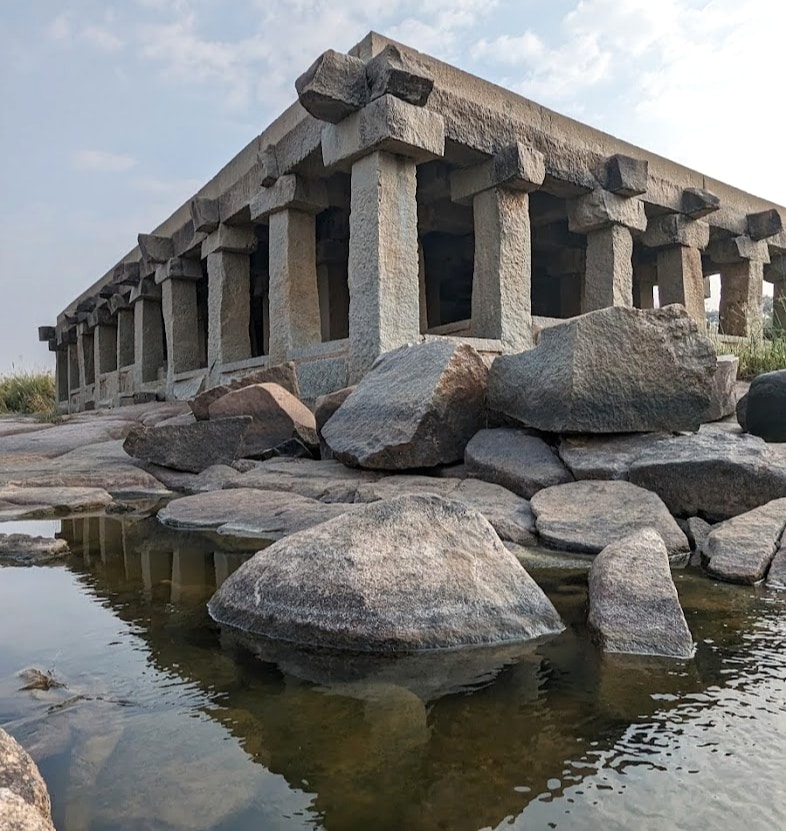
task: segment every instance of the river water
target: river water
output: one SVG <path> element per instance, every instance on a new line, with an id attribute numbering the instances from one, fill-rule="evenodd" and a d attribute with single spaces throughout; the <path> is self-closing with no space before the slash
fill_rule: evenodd
<path id="1" fill-rule="evenodd" d="M 204 604 L 220 582 L 251 554 L 207 537 L 169 531 L 152 519 L 93 517 L 62 521 L 60 530 L 75 554 L 52 567 L 0 569 L 0 723 L 32 752 L 49 786 L 58 831 L 274 831 L 278 829 L 473 831 L 480 829 L 734 829 L 773 831 L 786 826 L 786 593 L 715 583 L 692 569 L 676 573 L 676 582 L 698 649 L 692 662 L 601 657 L 585 631 L 586 572 L 545 568 L 532 572 L 565 618 L 567 632 L 539 644 L 371 662 L 304 653 L 272 644 L 242 643 L 210 622 Z M 31 666 L 50 674 L 66 686 L 28 691 L 18 673 Z"/>

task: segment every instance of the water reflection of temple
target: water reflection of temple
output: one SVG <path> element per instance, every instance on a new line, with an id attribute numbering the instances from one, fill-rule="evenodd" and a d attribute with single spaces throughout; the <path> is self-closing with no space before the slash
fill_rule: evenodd
<path id="1" fill-rule="evenodd" d="M 291 788 L 314 794 L 313 807 L 325 828 L 335 831 L 363 828 L 467 831 L 497 825 L 522 813 L 530 802 L 546 794 L 556 795 L 597 772 L 597 755 L 605 752 L 605 764 L 625 730 L 665 708 L 676 706 L 685 694 L 700 692 L 720 679 L 719 652 L 703 648 L 691 664 L 599 660 L 583 629 L 583 576 L 564 574 L 551 595 L 569 626 L 565 635 L 509 658 L 495 678 L 470 691 L 455 689 L 456 665 L 399 662 L 356 671 L 349 661 L 316 660 L 280 646 L 269 662 L 260 662 L 209 622 L 203 602 L 250 553 L 218 550 L 211 538 L 168 530 L 154 521 L 92 517 L 64 521 L 62 533 L 79 557 L 73 566 L 98 596 L 108 601 L 119 618 L 136 624 L 156 667 L 197 685 L 211 702 L 204 712 L 237 738 L 253 761 L 285 777 Z M 694 633 L 732 644 L 742 639 L 754 595 L 720 586 L 711 609 L 704 596 L 689 586 L 682 591 Z M 430 699 L 417 684 L 422 678 L 453 693 Z M 653 693 L 669 694 L 675 701 L 653 700 Z"/>

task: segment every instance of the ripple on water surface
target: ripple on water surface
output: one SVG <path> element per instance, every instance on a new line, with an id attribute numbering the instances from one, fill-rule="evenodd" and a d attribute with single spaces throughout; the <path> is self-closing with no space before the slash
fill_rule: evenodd
<path id="1" fill-rule="evenodd" d="M 550 641 L 480 655 L 419 657 L 393 663 L 305 653 L 273 643 L 251 643 L 217 630 L 205 613 L 204 602 L 250 552 L 219 550 L 215 539 L 171 531 L 150 520 L 91 517 L 61 522 L 74 554 L 64 564 L 37 569 L 5 568 L 0 579 L 0 722 L 31 750 L 49 784 L 58 831 L 138 831 L 151 828 L 244 831 L 263 829 L 478 829 L 495 827 L 589 829 L 774 829 L 786 825 L 786 796 L 780 786 L 786 749 L 786 668 L 784 661 L 786 593 L 717 584 L 689 571 L 677 575 L 678 588 L 699 650 L 692 662 L 600 657 L 589 642 L 583 623 L 587 575 L 581 571 L 533 571 L 565 618 L 568 630 Z M 33 665 L 67 686 L 23 692 L 17 672 Z"/>

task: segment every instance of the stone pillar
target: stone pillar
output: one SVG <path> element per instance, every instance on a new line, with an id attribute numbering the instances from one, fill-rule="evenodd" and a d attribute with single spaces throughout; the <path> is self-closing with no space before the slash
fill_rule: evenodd
<path id="1" fill-rule="evenodd" d="M 504 148 L 492 158 L 474 167 L 457 171 L 451 175 L 451 198 L 457 202 L 472 201 L 475 235 L 472 298 L 472 336 L 500 340 L 506 351 L 519 351 L 532 347 L 531 284 L 531 235 L 528 194 L 542 184 L 545 176 L 545 162 L 542 154 L 522 144 L 515 144 Z"/>
<path id="2" fill-rule="evenodd" d="M 322 135 L 323 162 L 327 166 L 351 163 L 351 198 L 348 279 L 350 297 L 348 381 L 355 384 L 366 373 L 380 353 L 420 339 L 420 299 L 416 187 L 416 164 L 444 156 L 445 128 L 442 116 L 389 94 L 383 94 L 338 123 L 324 125 Z"/>
<path id="3" fill-rule="evenodd" d="M 114 372 L 117 368 L 117 327 L 110 321 L 96 326 L 94 333 L 95 373 L 96 377 L 106 373 Z"/>
<path id="4" fill-rule="evenodd" d="M 269 348 L 270 364 L 278 364 L 287 360 L 290 350 L 318 344 L 322 339 L 319 291 L 317 277 L 315 215 L 329 207 L 324 182 L 307 180 L 293 174 L 280 177 L 271 187 L 263 189 L 251 203 L 251 216 L 254 221 L 267 220 L 269 225 L 269 309 L 270 327 Z"/>
<path id="5" fill-rule="evenodd" d="M 68 370 L 68 346 L 60 346 L 56 352 L 56 380 L 57 402 L 67 402 L 69 395 Z"/>
<path id="6" fill-rule="evenodd" d="M 69 396 L 77 392 L 81 386 L 81 376 L 79 364 L 78 349 L 78 344 L 75 342 L 68 344 L 67 348 L 68 360 L 68 384 Z"/>
<path id="7" fill-rule="evenodd" d="M 701 252 L 709 244 L 709 224 L 677 214 L 670 214 L 653 221 L 642 238 L 643 244 L 657 249 L 657 281 L 661 306 L 677 303 L 683 305 L 691 316 L 702 329 L 706 327 L 704 296 L 704 279 Z"/>
<path id="8" fill-rule="evenodd" d="M 633 306 L 633 269 L 632 262 L 633 244 L 632 231 L 643 231 L 648 226 L 643 203 L 639 198 L 625 196 L 599 189 L 574 200 L 568 204 L 569 231 L 586 234 L 587 241 L 583 312 L 587 312 L 611 306 Z"/>
<path id="9" fill-rule="evenodd" d="M 176 374 L 198 368 L 200 364 L 200 352 L 196 281 L 203 278 L 200 261 L 173 258 L 156 268 L 156 283 L 161 286 L 162 310 L 166 335 L 167 361 L 167 387 L 170 392 Z"/>
<path id="10" fill-rule="evenodd" d="M 128 306 L 117 310 L 117 360 L 118 368 L 130 366 L 134 363 L 135 358 L 134 353 L 135 344 L 134 323 L 134 312 L 132 307 Z"/>
<path id="11" fill-rule="evenodd" d="M 134 313 L 134 351 L 135 357 L 134 372 L 135 386 L 156 381 L 164 361 L 164 332 L 161 308 L 161 291 L 151 278 L 143 278 L 140 283 L 132 292 L 130 300 Z"/>
<path id="12" fill-rule="evenodd" d="M 85 323 L 78 324 L 77 331 L 77 340 L 80 380 L 80 385 L 84 393 L 87 388 L 95 383 L 95 371 L 94 338 L 93 330 L 89 328 Z"/>
<path id="13" fill-rule="evenodd" d="M 713 262 L 719 265 L 721 286 L 719 330 L 721 334 L 744 337 L 758 337 L 763 333 L 762 296 L 765 263 L 770 263 L 769 250 L 766 242 L 753 240 L 745 235 L 721 241 L 711 247 L 710 254 Z"/>
<path id="14" fill-rule="evenodd" d="M 778 281 L 773 284 L 773 329 L 781 333 L 786 332 L 786 281 Z"/>
<path id="15" fill-rule="evenodd" d="M 251 346 L 249 329 L 250 319 L 250 256 L 256 248 L 257 240 L 252 226 L 228 226 L 223 224 L 206 238 L 202 245 L 202 257 L 207 259 L 208 283 L 208 332 L 207 355 L 211 375 L 218 374 L 222 365 L 251 358 Z"/>

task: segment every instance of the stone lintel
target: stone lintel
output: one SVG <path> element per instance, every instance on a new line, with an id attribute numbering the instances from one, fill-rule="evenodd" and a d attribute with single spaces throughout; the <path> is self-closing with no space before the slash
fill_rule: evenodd
<path id="1" fill-rule="evenodd" d="M 39 342 L 43 342 L 48 341 L 55 337 L 55 327 L 51 326 L 39 326 L 38 329 L 38 338 Z"/>
<path id="2" fill-rule="evenodd" d="M 770 262 L 769 248 L 765 241 L 755 241 L 745 235 L 735 237 L 716 241 L 710 247 L 710 256 L 713 262 L 720 265 L 737 263 L 746 260 L 766 264 Z"/>
<path id="3" fill-rule="evenodd" d="M 349 163 L 376 150 L 386 151 L 410 158 L 419 163 L 442 157 L 444 153 L 445 139 L 445 124 L 441 115 L 413 105 L 391 95 L 385 95 L 370 103 L 338 124 L 324 126 L 322 133 L 322 151 L 324 165 L 328 167 L 342 163 Z"/>
<path id="4" fill-rule="evenodd" d="M 173 257 L 167 263 L 157 266 L 155 276 L 155 282 L 159 285 L 164 282 L 171 279 L 177 280 L 194 281 L 204 278 L 200 261 L 178 257 Z"/>
<path id="5" fill-rule="evenodd" d="M 130 308 L 128 298 L 122 294 L 115 294 L 109 300 L 109 308 L 111 313 L 115 315 L 118 311 Z"/>
<path id="6" fill-rule="evenodd" d="M 108 306 L 104 305 L 96 308 L 89 316 L 87 322 L 88 326 L 93 329 L 98 326 L 115 325 L 112 319 L 110 310 Z"/>
<path id="7" fill-rule="evenodd" d="M 748 234 L 752 240 L 757 242 L 768 238 L 778 234 L 783 230 L 783 221 L 779 212 L 774 208 L 760 212 L 748 214 L 746 218 Z"/>
<path id="8" fill-rule="evenodd" d="M 138 244 L 144 261 L 149 265 L 165 262 L 174 255 L 172 238 L 150 234 L 138 234 Z"/>
<path id="9" fill-rule="evenodd" d="M 427 69 L 413 56 L 400 50 L 398 46 L 391 43 L 369 61 L 366 67 L 366 77 L 370 100 L 374 100 L 382 96 L 390 94 L 411 104 L 422 107 L 426 104 L 433 88 L 434 81 Z"/>
<path id="10" fill-rule="evenodd" d="M 256 250 L 257 244 L 254 228 L 250 226 L 232 226 L 222 223 L 217 229 L 206 237 L 202 244 L 201 255 L 203 259 L 213 253 L 224 252 L 251 254 Z"/>
<path id="11" fill-rule="evenodd" d="M 542 185 L 545 177 L 545 158 L 541 152 L 521 143 L 515 143 L 500 150 L 490 159 L 472 167 L 455 171 L 450 176 L 451 197 L 454 202 L 470 203 L 475 195 L 483 191 L 502 186 L 512 189 L 529 192 Z"/>
<path id="12" fill-rule="evenodd" d="M 693 219 L 700 219 L 720 209 L 720 200 L 718 196 L 707 190 L 699 188 L 687 188 L 683 190 L 681 201 L 682 212 Z"/>
<path id="13" fill-rule="evenodd" d="M 250 206 L 250 213 L 252 221 L 262 221 L 272 214 L 284 210 L 290 209 L 316 215 L 328 207 L 328 199 L 325 185 L 322 180 L 305 178 L 295 174 L 289 174 L 279 178 L 272 186 L 262 189 L 252 200 Z"/>
<path id="14" fill-rule="evenodd" d="M 101 288 L 98 293 L 99 298 L 107 300 L 115 294 L 119 290 L 119 286 L 113 283 L 108 283 Z"/>
<path id="15" fill-rule="evenodd" d="M 368 93 L 366 77 L 366 66 L 361 59 L 328 49 L 294 82 L 300 102 L 304 109 L 317 119 L 336 124 L 362 108 L 368 100 Z"/>
<path id="16" fill-rule="evenodd" d="M 613 225 L 620 225 L 635 231 L 644 231 L 648 224 L 643 202 L 639 199 L 620 196 L 603 189 L 596 189 L 591 192 L 568 202 L 569 231 L 586 234 Z"/>
<path id="17" fill-rule="evenodd" d="M 151 277 L 143 277 L 137 286 L 133 288 L 129 299 L 129 303 L 134 304 L 141 300 L 147 300 L 161 303 L 161 289 L 159 285 L 156 285 L 155 280 Z"/>
<path id="18" fill-rule="evenodd" d="M 92 297 L 81 300 L 77 305 L 76 310 L 77 314 L 82 313 L 88 313 L 92 311 L 96 306 L 98 301 L 96 297 Z"/>
<path id="19" fill-rule="evenodd" d="M 113 273 L 113 281 L 115 285 L 124 286 L 132 286 L 138 283 L 140 276 L 140 264 L 137 260 L 133 262 L 121 263 L 116 266 Z"/>
<path id="20" fill-rule="evenodd" d="M 619 154 L 609 158 L 606 165 L 606 181 L 605 186 L 608 191 L 621 196 L 630 197 L 640 195 L 647 191 L 648 183 L 648 160 L 634 158 Z"/>
<path id="21" fill-rule="evenodd" d="M 219 226 L 219 205 L 218 200 L 199 197 L 195 197 L 190 204 L 190 210 L 193 227 L 193 233 L 202 232 L 212 233 Z"/>
<path id="22" fill-rule="evenodd" d="M 682 246 L 704 250 L 709 243 L 710 232 L 708 223 L 692 219 L 681 214 L 668 214 L 656 218 L 650 221 L 646 231 L 642 237 L 642 241 L 647 247 L 656 248 L 672 246 Z"/>
<path id="23" fill-rule="evenodd" d="M 263 187 L 270 187 L 277 181 L 280 175 L 280 170 L 275 145 L 267 145 L 258 155 L 257 161 L 260 169 L 260 182 Z"/>

